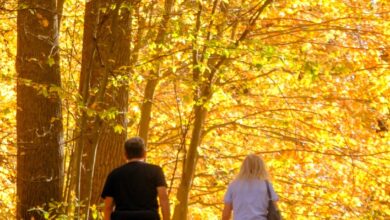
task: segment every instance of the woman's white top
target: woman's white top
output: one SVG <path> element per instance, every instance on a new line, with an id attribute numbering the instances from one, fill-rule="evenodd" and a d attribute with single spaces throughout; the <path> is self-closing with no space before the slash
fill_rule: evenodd
<path id="1" fill-rule="evenodd" d="M 224 202 L 227 203 L 232 204 L 233 208 L 233 220 L 266 220 L 267 211 L 268 205 L 268 197 L 266 184 L 265 180 L 236 180 L 229 184 L 228 189 L 226 193 L 224 198 Z M 271 197 L 272 201 L 277 201 L 278 197 L 273 188 L 271 183 L 269 182 Z"/>

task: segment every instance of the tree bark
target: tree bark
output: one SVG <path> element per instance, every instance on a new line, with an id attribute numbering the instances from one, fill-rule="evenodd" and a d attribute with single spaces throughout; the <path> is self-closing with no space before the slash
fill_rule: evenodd
<path id="1" fill-rule="evenodd" d="M 59 34 L 57 4 L 56 0 L 35 1 L 31 0 L 18 0 L 20 9 L 17 16 L 17 55 L 16 59 L 17 81 L 17 145 L 18 149 L 17 156 L 17 219 L 44 219 L 37 211 L 27 211 L 34 207 L 41 206 L 51 200 L 57 201 L 61 200 L 63 180 L 63 131 L 62 122 L 61 99 L 55 88 L 61 87 L 58 40 Z"/>
<path id="2" fill-rule="evenodd" d="M 86 3 L 82 61 L 79 92 L 84 106 L 79 122 L 79 129 L 80 138 L 78 142 L 76 155 L 78 166 L 76 175 L 78 187 L 76 194 L 88 204 L 98 203 L 105 179 L 111 170 L 124 162 L 124 156 L 123 145 L 126 138 L 126 131 L 127 123 L 126 118 L 128 98 L 128 84 L 130 53 L 131 26 L 130 19 L 130 10 L 132 6 L 132 0 L 123 0 L 119 1 L 109 0 L 93 0 Z"/>
<path id="3" fill-rule="evenodd" d="M 147 146 L 148 139 L 149 127 L 151 119 L 152 108 L 155 90 L 157 86 L 159 81 L 158 76 L 154 76 L 156 77 L 152 79 L 148 79 L 146 85 L 144 93 L 144 100 L 141 106 L 141 116 L 139 124 L 139 135 L 144 141 L 145 142 L 145 146 Z"/>

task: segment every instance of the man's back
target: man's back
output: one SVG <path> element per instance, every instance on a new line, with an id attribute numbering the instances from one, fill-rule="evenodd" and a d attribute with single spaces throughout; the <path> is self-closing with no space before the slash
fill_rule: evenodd
<path id="1" fill-rule="evenodd" d="M 157 197 L 160 203 L 163 220 L 170 220 L 170 207 L 166 183 L 162 169 L 158 166 L 145 163 L 146 153 L 145 143 L 141 137 L 134 137 L 127 140 L 124 145 L 126 158 L 128 163 L 112 171 L 108 176 L 101 196 L 104 200 L 104 219 L 109 220 L 120 219 L 151 220 L 159 219 Z"/>
<path id="2" fill-rule="evenodd" d="M 149 164 L 139 161 L 132 161 L 112 171 L 107 179 L 101 196 L 104 198 L 107 197 L 111 197 L 114 199 L 116 211 L 149 210 L 158 211 L 157 194 L 157 187 L 166 186 L 166 183 L 162 169 L 158 166 Z"/>

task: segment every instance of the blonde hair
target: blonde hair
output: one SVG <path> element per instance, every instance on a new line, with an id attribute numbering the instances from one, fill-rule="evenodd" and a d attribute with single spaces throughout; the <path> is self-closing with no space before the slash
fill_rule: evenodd
<path id="1" fill-rule="evenodd" d="M 246 156 L 241 166 L 240 171 L 237 177 L 235 178 L 238 180 L 251 180 L 255 179 L 266 180 L 268 179 L 268 172 L 267 172 L 265 164 L 262 158 L 254 154 L 249 154 L 251 155 Z"/>

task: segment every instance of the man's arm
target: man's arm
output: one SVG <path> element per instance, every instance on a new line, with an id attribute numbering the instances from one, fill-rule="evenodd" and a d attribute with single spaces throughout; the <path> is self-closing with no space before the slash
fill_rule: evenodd
<path id="1" fill-rule="evenodd" d="M 107 197 L 109 196 L 105 197 L 104 202 L 105 206 L 104 211 L 104 220 L 110 220 L 110 217 L 113 210 L 114 204 L 114 202 L 113 197 Z"/>
<path id="2" fill-rule="evenodd" d="M 232 204 L 230 203 L 226 203 L 225 202 L 223 211 L 222 216 L 222 220 L 230 220 L 231 216 L 232 208 Z"/>
<path id="3" fill-rule="evenodd" d="M 157 187 L 158 196 L 161 208 L 161 209 L 163 220 L 170 220 L 170 208 L 168 196 L 167 192 L 167 188 L 164 186 L 159 186 L 161 187 Z"/>

